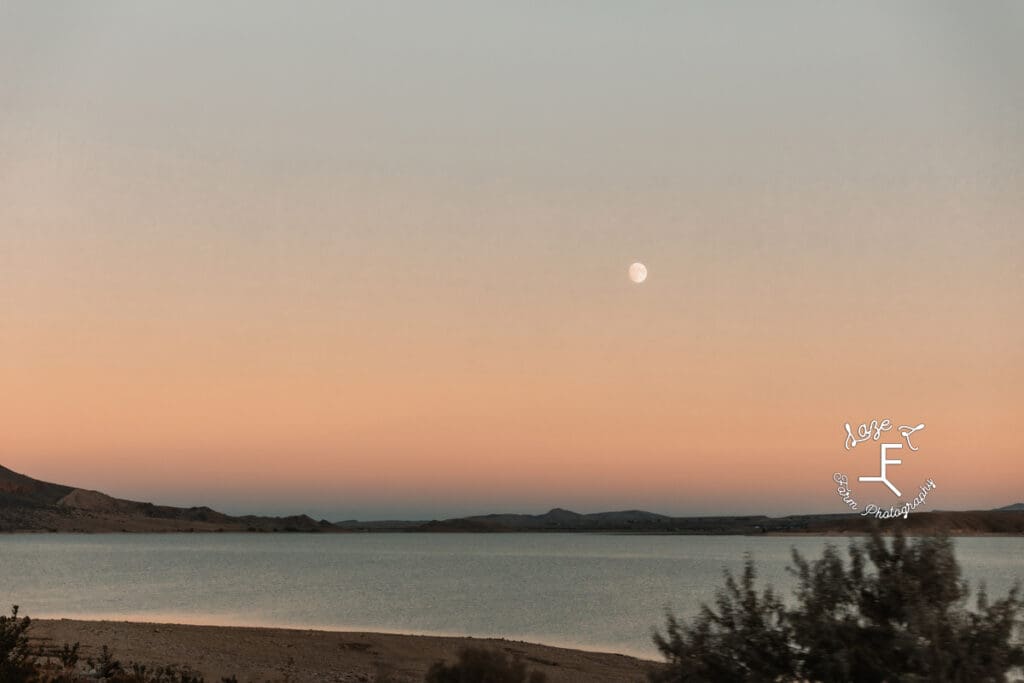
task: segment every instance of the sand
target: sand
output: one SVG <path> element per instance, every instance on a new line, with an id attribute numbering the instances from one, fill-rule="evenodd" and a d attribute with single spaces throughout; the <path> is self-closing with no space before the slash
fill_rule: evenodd
<path id="1" fill-rule="evenodd" d="M 225 627 L 143 623 L 35 619 L 30 634 L 36 644 L 59 647 L 64 643 L 81 642 L 82 659 L 96 654 L 102 645 L 108 645 L 120 661 L 151 665 L 186 664 L 204 675 L 208 683 L 218 683 L 222 676 L 236 675 L 241 683 L 270 681 L 311 682 L 359 682 L 404 683 L 419 682 L 431 664 L 440 660 L 453 661 L 461 649 L 468 645 L 491 647 L 522 658 L 530 668 L 544 672 L 551 683 L 643 681 L 651 662 L 616 654 L 583 651 L 508 640 L 241 627 Z"/>

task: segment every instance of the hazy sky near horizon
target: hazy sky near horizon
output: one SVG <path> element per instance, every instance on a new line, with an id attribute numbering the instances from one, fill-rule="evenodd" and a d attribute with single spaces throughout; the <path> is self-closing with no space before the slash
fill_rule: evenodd
<path id="1" fill-rule="evenodd" d="M 519 3 L 468 2 L 126 2 L 0 4 L 0 464 L 27 474 L 132 498 L 250 512 L 307 512 L 331 518 L 437 516 L 500 510 L 648 508 L 675 514 L 840 511 L 831 473 L 877 474 L 877 448 L 843 449 L 843 423 L 884 418 L 927 426 L 894 475 L 909 491 L 928 476 L 938 483 L 930 508 L 992 507 L 1021 500 L 1024 343 L 1024 7 L 1020 3 L 821 3 L 581 2 Z M 648 282 L 632 285 L 626 269 L 636 259 L 648 265 Z M 858 497 L 887 502 L 886 491 L 864 484 Z"/>

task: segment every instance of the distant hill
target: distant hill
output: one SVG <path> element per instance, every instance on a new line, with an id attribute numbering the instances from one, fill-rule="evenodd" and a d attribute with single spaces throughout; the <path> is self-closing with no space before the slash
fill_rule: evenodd
<path id="1" fill-rule="evenodd" d="M 107 532 L 112 531 L 153 532 L 250 531 L 264 532 L 281 531 L 311 532 L 337 529 L 327 521 L 318 522 L 305 515 L 281 518 L 253 516 L 233 517 L 206 507 L 180 508 L 114 498 L 99 492 L 39 481 L 0 466 L 0 532 L 23 531 Z"/>
<path id="2" fill-rule="evenodd" d="M 855 514 L 829 514 L 770 517 L 761 515 L 735 516 L 675 517 L 639 510 L 631 510 L 583 514 L 556 507 L 543 514 L 493 514 L 432 521 L 411 520 L 319 522 L 305 515 L 285 517 L 231 516 L 206 507 L 177 508 L 115 498 L 99 492 L 36 480 L 0 466 L 0 532 L 216 532 L 323 532 L 597 532 L 671 534 L 858 534 L 868 532 L 873 521 Z M 960 535 L 1001 534 L 1024 534 L 1024 502 L 987 511 L 936 511 L 912 514 L 907 521 L 893 522 L 912 534 L 941 530 Z"/>
<path id="3" fill-rule="evenodd" d="M 617 512 L 607 512 L 588 514 L 582 514 L 560 508 L 555 508 L 541 515 L 518 514 L 493 514 L 461 518 L 429 523 L 440 530 L 446 526 L 478 526 L 482 528 L 508 528 L 528 530 L 562 530 L 567 529 L 578 530 L 620 528 L 624 529 L 634 526 L 648 526 L 668 522 L 671 518 L 663 515 L 637 510 Z"/>
<path id="4" fill-rule="evenodd" d="M 337 523 L 345 529 L 373 532 L 394 531 L 444 532 L 606 532 L 666 534 L 704 534 L 745 535 L 768 534 L 862 534 L 870 531 L 873 521 L 856 514 L 825 514 L 770 517 L 761 515 L 741 516 L 674 517 L 637 510 L 583 514 L 559 508 L 538 515 L 516 514 L 494 514 L 425 522 L 408 521 L 390 522 L 359 522 L 353 520 Z M 924 512 L 910 515 L 908 520 L 896 522 L 909 533 L 924 533 L 941 530 L 960 535 L 1003 534 L 1024 534 L 1024 514 L 1015 510 Z"/>
<path id="5" fill-rule="evenodd" d="M 39 481 L 0 466 L 0 504 L 15 505 L 22 505 L 31 507 L 50 506 L 55 505 L 63 498 L 75 490 L 71 487 Z"/>

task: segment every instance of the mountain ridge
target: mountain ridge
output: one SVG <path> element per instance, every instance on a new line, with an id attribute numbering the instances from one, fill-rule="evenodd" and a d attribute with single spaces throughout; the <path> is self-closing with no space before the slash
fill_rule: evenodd
<path id="1" fill-rule="evenodd" d="M 342 533 L 375 532 L 594 532 L 672 534 L 865 534 L 875 521 L 851 512 L 773 517 L 762 515 L 675 517 L 637 509 L 591 513 L 580 513 L 557 506 L 542 514 L 496 513 L 438 520 L 339 521 L 315 520 L 304 514 L 280 517 L 254 515 L 232 516 L 205 506 L 182 508 L 116 498 L 101 492 L 37 480 L 0 465 L 0 532 L 337 532 Z M 1024 503 L 1017 503 L 994 510 L 958 511 L 936 511 L 916 513 L 899 523 L 909 534 L 945 530 L 952 534 L 1024 534 Z"/>
<path id="2" fill-rule="evenodd" d="M 318 522 L 305 515 L 282 517 L 269 517 L 252 515 L 236 517 L 202 506 L 183 508 L 116 498 L 97 491 L 37 480 L 0 465 L 0 532 L 48 531 L 85 532 L 109 532 L 113 531 L 142 532 L 290 531 L 311 532 L 338 529 L 324 519 Z"/>

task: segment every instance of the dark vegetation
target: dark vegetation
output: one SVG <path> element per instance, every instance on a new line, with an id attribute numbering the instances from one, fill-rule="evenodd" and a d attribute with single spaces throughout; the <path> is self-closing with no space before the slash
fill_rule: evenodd
<path id="1" fill-rule="evenodd" d="M 525 664 L 517 659 L 511 659 L 503 652 L 481 648 L 466 648 L 460 653 L 458 661 L 453 664 L 438 662 L 429 669 L 425 678 L 425 683 L 545 683 L 547 679 L 543 673 L 535 671 L 528 672 Z"/>
<path id="2" fill-rule="evenodd" d="M 655 634 L 655 643 L 668 662 L 666 667 L 650 672 L 651 683 L 741 681 L 854 681 L 866 683 L 929 682 L 977 683 L 1009 680 L 1013 671 L 1024 665 L 1024 651 L 1019 632 L 1024 611 L 1018 586 L 1002 599 L 990 601 L 983 586 L 976 593 L 973 609 L 969 608 L 970 592 L 961 575 L 949 537 L 933 536 L 909 540 L 900 533 L 888 541 L 877 532 L 864 541 L 851 543 L 846 563 L 837 549 L 829 545 L 820 559 L 807 560 L 794 550 L 791 571 L 799 582 L 789 605 L 769 588 L 758 591 L 754 561 L 748 557 L 743 574 L 737 578 L 728 573 L 712 607 L 707 605 L 688 623 L 668 615 L 666 632 Z"/>

